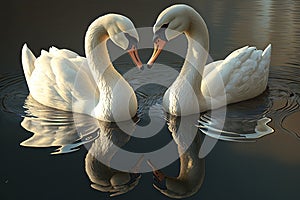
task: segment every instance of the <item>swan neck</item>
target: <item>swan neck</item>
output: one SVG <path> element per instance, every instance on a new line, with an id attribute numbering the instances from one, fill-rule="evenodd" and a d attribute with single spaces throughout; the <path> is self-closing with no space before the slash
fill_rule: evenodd
<path id="1" fill-rule="evenodd" d="M 88 154 L 91 154 L 93 158 L 94 158 L 106 165 L 109 166 L 112 158 L 118 150 L 111 139 L 111 134 L 112 136 L 111 130 L 110 128 L 103 126 L 99 125 L 99 137 L 92 143 L 91 147 L 88 152 Z"/>
<path id="2" fill-rule="evenodd" d="M 191 145 L 187 149 L 178 142 L 178 152 L 180 155 L 180 171 L 178 177 L 168 177 L 166 183 L 168 189 L 166 193 L 168 193 L 172 196 L 181 198 L 188 197 L 196 193 L 200 188 L 203 182 L 204 178 L 205 170 L 204 159 L 200 159 L 198 156 L 199 150 L 201 146 L 201 140 L 199 135 L 195 135 L 195 137 Z"/>
<path id="3" fill-rule="evenodd" d="M 185 61 L 183 65 L 182 70 L 180 75 L 185 77 L 189 80 L 191 84 L 198 88 L 200 83 L 202 79 L 201 76 L 203 73 L 204 67 L 206 63 L 208 57 L 209 47 L 209 36 L 206 24 L 202 18 L 198 13 L 193 13 L 189 16 L 190 22 L 190 26 L 185 32 L 187 39 L 188 43 L 188 47 Z M 195 82 L 199 84 L 194 84 Z"/>
<path id="4" fill-rule="evenodd" d="M 169 129 L 172 130 L 172 136 L 174 140 L 177 145 L 178 151 L 180 158 L 180 169 L 179 176 L 175 178 L 178 180 L 190 182 L 195 184 L 203 173 L 204 167 L 203 168 L 204 159 L 200 159 L 198 156 L 201 145 L 201 139 L 198 134 L 197 129 L 193 122 L 198 120 L 198 114 L 194 115 L 186 116 L 181 118 L 181 124 L 179 128 L 176 124 L 177 118 L 175 117 L 170 118 L 169 125 Z"/>
<path id="5" fill-rule="evenodd" d="M 203 164 L 204 164 L 204 160 L 199 158 L 198 155 L 201 143 L 200 138 L 196 135 L 193 142 L 189 148 L 185 150 L 185 151 L 180 157 L 180 164 L 181 162 L 179 176 L 176 178 L 183 181 L 187 181 L 187 183 L 198 185 L 200 180 L 201 183 L 201 178 L 203 174 L 204 167 Z M 179 153 L 184 149 L 178 148 Z"/>
<path id="6" fill-rule="evenodd" d="M 106 28 L 102 25 L 101 21 L 102 21 L 100 17 L 99 19 L 95 20 L 89 27 L 86 34 L 85 39 L 85 51 L 88 64 L 93 75 L 96 81 L 101 79 L 102 76 L 106 70 L 112 68 L 112 63 L 111 63 L 107 47 L 107 41 L 109 38 Z"/>

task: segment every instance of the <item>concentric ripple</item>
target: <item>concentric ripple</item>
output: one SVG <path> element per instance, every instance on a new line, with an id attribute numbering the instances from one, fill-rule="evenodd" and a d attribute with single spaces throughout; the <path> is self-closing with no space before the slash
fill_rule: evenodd
<path id="1" fill-rule="evenodd" d="M 227 108 L 226 118 L 224 128 L 221 130 L 215 128 L 219 122 L 217 118 L 213 118 L 210 116 L 210 112 L 204 113 L 199 120 L 199 129 L 204 133 L 214 138 L 229 141 L 254 141 L 266 135 L 273 133 L 275 128 L 277 132 L 290 134 L 300 138 L 300 127 L 298 133 L 283 125 L 286 119 L 293 114 L 300 112 L 300 69 L 292 67 L 272 67 L 270 73 L 268 85 L 268 89 L 262 94 L 254 99 L 230 105 Z M 273 120 L 274 127 L 272 128 L 267 124 Z"/>
<path id="2" fill-rule="evenodd" d="M 3 74 L 5 75 L 0 75 L 0 109 L 5 112 L 15 114 L 19 116 L 23 116 L 24 114 L 24 107 L 23 109 L 24 101 L 28 95 L 28 91 L 25 79 L 23 75 L 21 74 L 14 75 L 10 74 Z"/>

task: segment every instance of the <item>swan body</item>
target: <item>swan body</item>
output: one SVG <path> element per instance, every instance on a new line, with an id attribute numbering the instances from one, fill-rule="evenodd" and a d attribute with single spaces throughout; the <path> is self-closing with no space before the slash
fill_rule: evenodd
<path id="1" fill-rule="evenodd" d="M 138 57 L 136 49 L 136 44 L 138 40 L 138 36 L 133 24 L 129 19 L 123 16 L 115 14 L 107 14 L 95 20 L 88 28 L 85 38 L 85 46 L 86 58 L 79 55 L 69 50 L 52 47 L 48 51 L 42 50 L 41 54 L 37 59 L 33 54 L 25 43 L 22 50 L 22 61 L 23 69 L 29 89 L 30 93 L 35 100 L 44 105 L 61 110 L 87 114 L 103 121 L 121 121 L 128 120 L 136 114 L 137 108 L 137 102 L 135 94 L 133 90 L 128 83 L 114 68 L 110 60 L 106 44 L 106 42 L 109 38 L 117 45 L 125 50 L 128 50 L 133 60 L 138 67 L 141 67 L 141 63 Z"/>
<path id="2" fill-rule="evenodd" d="M 246 46 L 233 52 L 223 60 L 221 60 L 205 65 L 208 56 L 209 46 L 209 40 L 208 31 L 205 23 L 201 16 L 192 8 L 186 5 L 174 5 L 164 10 L 159 16 L 154 27 L 155 50 L 147 65 L 151 66 L 166 43 L 168 41 L 178 36 L 184 32 L 188 42 L 188 48 L 185 62 L 178 77 L 165 93 L 163 99 L 163 105 L 166 111 L 174 115 L 187 115 L 218 108 L 228 104 L 234 103 L 253 98 L 259 95 L 266 89 L 267 85 L 271 52 L 271 45 L 268 45 L 264 51 L 251 47 Z"/>

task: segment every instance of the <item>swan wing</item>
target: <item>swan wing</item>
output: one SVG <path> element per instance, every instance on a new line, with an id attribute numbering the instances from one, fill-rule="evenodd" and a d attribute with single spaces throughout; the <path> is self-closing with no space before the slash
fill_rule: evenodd
<path id="1" fill-rule="evenodd" d="M 64 49 L 60 50 L 55 47 L 51 47 L 48 52 L 44 50 L 41 51 L 41 55 L 37 58 L 31 66 L 32 71 L 27 82 L 32 97 L 39 102 L 47 106 L 60 109 L 67 111 L 72 111 L 72 102 L 82 99 L 89 99 L 92 94 L 93 97 L 98 94 L 96 85 L 91 77 L 87 63 L 86 58 L 81 57 L 77 54 L 69 50 Z"/>
<path id="2" fill-rule="evenodd" d="M 32 52 L 30 50 L 27 45 L 28 44 L 24 44 L 22 50 L 22 59 L 21 57 L 23 69 L 26 80 L 28 82 L 35 67 L 34 68 L 34 63 L 36 59 L 36 58 Z"/>
<path id="3" fill-rule="evenodd" d="M 90 108 L 90 112 L 94 108 L 96 103 L 98 102 L 99 96 L 99 91 L 95 82 L 89 71 L 87 64 L 85 61 L 81 63 L 80 58 L 69 59 L 60 57 L 51 60 L 51 66 L 53 71 L 55 75 L 55 79 L 56 85 L 54 86 L 59 95 L 67 102 L 73 105 L 72 111 L 83 112 L 84 109 Z"/>
<path id="4" fill-rule="evenodd" d="M 231 53 L 225 60 L 221 61 L 214 62 L 206 66 L 211 69 L 213 65 L 215 68 L 205 75 L 201 90 L 204 96 L 204 97 L 217 99 L 222 96 L 226 95 L 227 104 L 236 102 L 241 101 L 252 98 L 262 93 L 266 89 L 268 78 L 270 60 L 271 50 L 271 45 L 269 45 L 264 51 L 258 50 L 254 47 L 250 47 L 246 46 Z"/>
<path id="5" fill-rule="evenodd" d="M 74 52 L 67 49 L 59 49 L 53 46 L 49 48 L 49 53 L 54 57 L 63 57 L 68 58 L 72 59 L 70 58 L 75 58 L 79 56 L 78 54 Z"/>

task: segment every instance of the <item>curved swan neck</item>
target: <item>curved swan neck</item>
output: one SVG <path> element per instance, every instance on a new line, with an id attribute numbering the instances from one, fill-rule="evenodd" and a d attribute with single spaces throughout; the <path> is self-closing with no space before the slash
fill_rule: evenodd
<path id="1" fill-rule="evenodd" d="M 188 48 L 185 61 L 181 71 L 180 76 L 186 77 L 195 88 L 200 88 L 201 80 L 201 76 L 203 72 L 206 61 L 208 56 L 209 46 L 209 35 L 206 24 L 202 18 L 198 13 L 194 11 L 195 12 L 189 12 L 189 16 L 187 16 L 190 24 L 188 28 L 185 32 L 187 38 L 188 44 Z M 194 83 L 198 83 L 195 86 Z"/>
<path id="2" fill-rule="evenodd" d="M 100 17 L 91 24 L 88 29 L 86 33 L 85 40 L 85 51 L 89 67 L 90 67 L 94 76 L 95 80 L 100 80 L 105 70 L 109 69 L 107 68 L 112 68 L 112 63 L 111 63 L 106 43 L 109 38 L 107 31 L 105 27 L 102 23 L 102 17 Z"/>
<path id="3" fill-rule="evenodd" d="M 177 145 L 179 156 L 180 154 L 180 171 L 178 177 L 168 177 L 167 184 L 168 188 L 174 191 L 180 191 L 184 194 L 188 195 L 198 190 L 201 186 L 203 181 L 205 168 L 204 163 L 204 159 L 200 159 L 198 156 L 201 145 L 201 139 L 197 131 L 197 127 L 195 127 L 193 122 L 198 119 L 198 115 L 191 115 L 186 117 L 181 118 L 181 128 L 177 127 L 176 122 L 178 118 L 172 116 L 169 121 L 169 130 L 172 130 L 172 136 Z M 190 143 L 189 147 L 186 145 Z"/>
<path id="4" fill-rule="evenodd" d="M 188 148 L 180 146 L 178 143 L 178 151 L 180 155 L 181 153 L 180 160 L 180 171 L 178 177 L 167 177 L 166 184 L 168 190 L 164 192 L 167 195 L 174 198 L 174 197 L 179 198 L 177 197 L 183 198 L 191 196 L 199 190 L 202 184 L 204 179 L 205 169 L 204 159 L 200 159 L 198 156 L 199 150 L 201 146 L 201 140 L 199 135 L 195 135 L 195 137 L 192 143 Z"/>
<path id="5" fill-rule="evenodd" d="M 194 137 L 193 141 L 188 148 L 187 148 L 185 144 L 183 145 L 179 143 L 178 146 L 178 152 L 180 156 L 180 171 L 178 177 L 175 179 L 180 180 L 185 182 L 185 184 L 192 184 L 192 185 L 197 183 L 201 180 L 200 178 L 202 177 L 204 168 L 203 166 L 204 162 L 204 159 L 200 159 L 198 156 L 199 151 L 201 146 L 201 140 L 199 136 L 200 135 L 197 135 L 191 134 L 190 137 Z M 188 134 L 186 133 L 178 133 L 181 134 Z"/>

